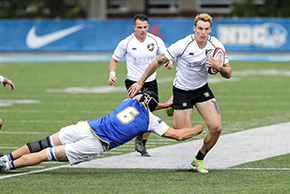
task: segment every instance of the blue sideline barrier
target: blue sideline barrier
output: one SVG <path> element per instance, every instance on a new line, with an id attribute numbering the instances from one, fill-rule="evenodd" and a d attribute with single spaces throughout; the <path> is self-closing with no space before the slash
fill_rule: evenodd
<path id="1" fill-rule="evenodd" d="M 123 39 L 133 32 L 132 24 L 132 19 L 111 19 L 107 20 L 0 20 L 1 29 L 0 30 L 0 52 L 60 52 L 112 52 L 122 38 Z M 263 19 L 214 19 L 211 35 L 216 37 L 224 43 L 227 52 L 290 52 L 290 43 L 288 34 L 290 30 L 290 19 L 277 19 L 273 18 Z M 189 34 L 193 33 L 193 29 L 194 20 L 181 18 L 171 19 L 157 19 L 155 18 L 150 20 L 150 32 L 161 37 L 168 46 L 173 43 Z"/>
<path id="2" fill-rule="evenodd" d="M 90 54 L 90 55 L 85 54 L 81 55 L 69 54 L 59 55 L 61 54 L 53 55 L 19 55 L 13 55 L 15 54 L 11 55 L 0 56 L 0 63 L 2 62 L 11 63 L 18 62 L 16 63 L 23 62 L 106 62 L 109 64 L 110 58 L 111 60 L 111 55 L 109 54 L 98 54 L 94 55 Z M 286 54 L 280 55 L 272 55 L 268 53 L 269 54 L 257 54 L 253 55 L 241 54 L 237 55 L 233 54 L 229 54 L 229 58 L 230 62 L 237 61 L 254 61 L 261 62 L 265 61 L 282 62 L 290 62 L 290 56 Z"/>

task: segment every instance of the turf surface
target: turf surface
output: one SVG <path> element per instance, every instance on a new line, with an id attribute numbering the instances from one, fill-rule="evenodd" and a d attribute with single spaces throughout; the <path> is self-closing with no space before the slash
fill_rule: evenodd
<path id="1" fill-rule="evenodd" d="M 1 74 L 13 80 L 17 90 L 11 92 L 9 88 L 0 88 L 0 104 L 10 101 L 14 105 L 0 107 L 0 116 L 4 121 L 4 125 L 0 134 L 0 151 L 5 154 L 28 142 L 38 140 L 58 131 L 61 127 L 72 124 L 78 121 L 100 117 L 114 109 L 127 96 L 126 91 L 110 93 L 66 93 L 65 89 L 72 87 L 87 87 L 108 86 L 108 63 L 80 63 L 0 63 Z M 201 175 L 191 170 L 182 170 L 106 169 L 61 169 L 16 177 L 1 179 L 1 193 L 39 193 L 39 186 L 43 188 L 42 193 L 161 193 L 280 193 L 289 193 L 289 170 L 278 170 L 284 168 L 289 169 L 289 154 L 239 166 L 245 170 L 230 169 L 222 170 L 213 170 L 207 175 Z M 223 134 L 231 133 L 252 128 L 290 121 L 289 84 L 290 78 L 290 63 L 282 62 L 232 62 L 233 76 L 230 80 L 219 79 L 219 75 L 211 76 L 210 85 L 218 101 L 222 116 Z M 166 70 L 161 67 L 158 71 L 159 89 L 160 98 L 163 103 L 170 97 L 175 70 Z M 16 171 L 0 174 L 3 176 L 34 171 L 60 165 L 55 163 L 43 163 L 31 168 L 23 168 Z M 177 143 L 151 134 L 148 144 L 148 148 L 150 148 Z M 128 144 L 106 153 L 102 157 L 127 153 L 135 151 L 133 141 Z M 118 80 L 115 86 L 124 87 L 126 72 L 124 63 L 119 63 L 117 71 Z M 172 126 L 172 118 L 165 115 L 164 111 L 160 111 L 156 114 Z M 193 124 L 205 124 L 195 110 Z M 59 92 L 47 92 L 57 88 Z M 193 139 L 204 137 L 205 133 Z M 269 168 L 276 168 L 277 170 L 266 170 Z"/>

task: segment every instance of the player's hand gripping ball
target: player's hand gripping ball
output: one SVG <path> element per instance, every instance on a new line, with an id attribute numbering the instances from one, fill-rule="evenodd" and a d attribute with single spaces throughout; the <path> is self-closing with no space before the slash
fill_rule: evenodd
<path id="1" fill-rule="evenodd" d="M 214 58 L 216 59 L 220 57 L 219 56 L 221 57 L 221 61 L 222 61 L 221 65 L 224 65 L 225 61 L 225 54 L 222 48 L 218 47 L 216 48 L 211 52 L 207 54 L 209 54 Z M 208 67 L 207 66 L 207 70 L 209 74 L 214 75 L 218 73 L 218 70 L 216 68 Z"/>

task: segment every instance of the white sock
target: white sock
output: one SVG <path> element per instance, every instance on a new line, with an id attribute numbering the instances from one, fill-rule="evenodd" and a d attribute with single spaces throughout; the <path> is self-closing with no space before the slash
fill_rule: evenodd
<path id="1" fill-rule="evenodd" d="M 9 162 L 7 162 L 5 163 L 6 167 L 4 171 L 10 170 L 9 166 Z"/>
<path id="2" fill-rule="evenodd" d="M 5 155 L 0 158 L 3 162 L 7 162 L 10 161 L 8 155 Z"/>
<path id="3" fill-rule="evenodd" d="M 10 170 L 14 170 L 15 169 L 14 162 L 15 161 L 10 161 L 5 163 L 6 166 L 5 171 Z"/>

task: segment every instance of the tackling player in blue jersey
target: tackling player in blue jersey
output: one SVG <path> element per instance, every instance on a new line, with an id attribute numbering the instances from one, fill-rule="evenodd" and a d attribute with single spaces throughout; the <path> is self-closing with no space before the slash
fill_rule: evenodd
<path id="1" fill-rule="evenodd" d="M 58 161 L 69 161 L 71 165 L 97 158 L 101 154 L 106 151 L 110 150 L 127 142 L 134 138 L 139 134 L 150 131 L 164 137 L 175 139 L 179 141 L 188 139 L 199 134 L 203 131 L 203 127 L 200 125 L 184 128 L 177 130 L 170 127 L 158 117 L 151 113 L 158 106 L 154 93 L 148 92 L 135 96 L 135 99 L 128 99 L 124 101 L 111 113 L 103 117 L 91 120 L 77 122 L 77 124 L 64 127 L 58 132 L 39 141 L 29 143 L 14 151 L 0 158 L 0 171 L 7 171 L 22 167 L 35 165 L 45 161 L 55 160 Z"/>

